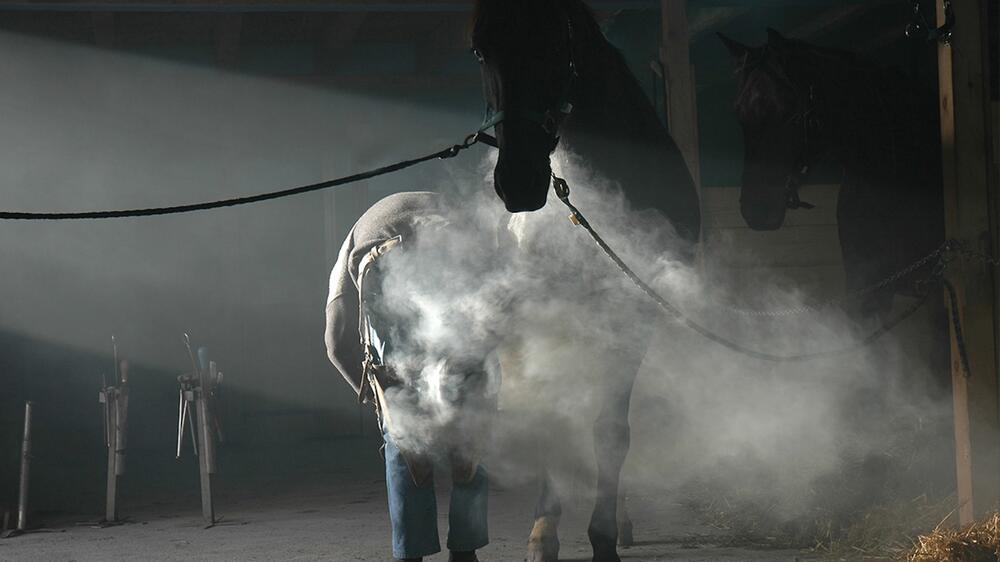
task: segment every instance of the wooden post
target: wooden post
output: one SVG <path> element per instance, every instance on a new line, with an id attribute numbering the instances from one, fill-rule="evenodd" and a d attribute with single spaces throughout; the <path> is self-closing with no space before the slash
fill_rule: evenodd
<path id="1" fill-rule="evenodd" d="M 215 368 L 214 362 L 209 362 L 206 348 L 202 347 L 198 351 L 200 366 L 197 376 L 196 404 L 197 414 L 194 419 L 197 427 L 199 458 L 200 483 L 203 517 L 210 528 L 216 522 L 212 490 L 213 484 L 213 478 L 216 472 L 215 435 L 213 431 L 214 415 L 211 402 L 212 388 L 214 384 Z"/>
<path id="2" fill-rule="evenodd" d="M 986 50 L 985 17 L 987 0 L 952 0 L 957 23 L 950 44 L 939 44 L 939 76 L 946 236 L 964 241 L 979 251 L 991 253 L 992 240 L 990 215 L 990 152 L 986 134 L 988 110 Z M 958 294 L 958 306 L 970 362 L 971 376 L 967 377 L 958 356 L 955 330 L 951 326 L 952 372 L 956 446 L 956 461 L 960 525 L 972 522 L 977 514 L 991 508 L 1000 495 L 1000 413 L 995 352 L 994 289 L 992 270 L 983 264 L 958 262 L 948 272 Z M 937 4 L 939 26 L 944 22 L 943 0 Z"/>
<path id="3" fill-rule="evenodd" d="M 25 407 L 21 460 L 19 491 L 18 512 L 17 531 L 22 532 L 26 531 L 28 527 L 29 501 L 30 471 L 32 435 L 32 414 L 33 402 L 27 400 Z"/>
<path id="4" fill-rule="evenodd" d="M 116 391 L 113 387 L 104 389 L 102 398 L 105 403 L 108 414 L 106 418 L 108 421 L 107 434 L 108 440 L 107 449 L 106 498 L 105 521 L 109 523 L 117 522 L 119 518 L 117 502 L 118 492 L 118 477 L 117 464 L 120 432 L 119 428 L 121 423 Z"/>
<path id="5" fill-rule="evenodd" d="M 665 85 L 665 100 L 669 131 L 684 157 L 696 187 L 700 190 L 700 178 L 697 111 L 694 72 L 690 63 L 689 48 L 689 34 L 686 10 L 686 0 L 662 0 L 662 41 L 660 49 L 660 59 L 663 66 Z"/>
<path id="6" fill-rule="evenodd" d="M 110 525 L 119 522 L 118 495 L 119 478 L 125 473 L 125 464 L 127 445 L 128 386 L 128 361 L 122 360 L 119 364 L 120 380 L 118 375 L 115 376 L 116 381 L 110 386 L 103 388 L 100 394 L 100 402 L 104 404 L 105 424 L 107 451 L 106 500 L 104 523 Z"/>

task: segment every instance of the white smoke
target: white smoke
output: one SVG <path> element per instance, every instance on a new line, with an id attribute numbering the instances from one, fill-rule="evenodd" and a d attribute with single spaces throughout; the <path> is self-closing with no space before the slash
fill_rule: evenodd
<path id="1" fill-rule="evenodd" d="M 817 483 L 879 455 L 895 458 L 914 453 L 911 444 L 946 426 L 947 405 L 931 397 L 923 382 L 933 379 L 925 358 L 904 352 L 901 346 L 923 332 L 927 318 L 913 320 L 871 348 L 821 360 L 781 364 L 749 358 L 704 339 L 661 312 L 614 267 L 553 196 L 542 211 L 509 217 L 484 184 L 493 161 L 486 161 L 478 178 L 455 177 L 460 189 L 446 228 L 424 230 L 411 245 L 387 261 L 384 287 L 387 310 L 404 310 L 414 320 L 394 363 L 415 391 L 397 418 L 401 441 L 413 448 L 432 448 L 437 433 L 457 422 L 453 387 L 466 379 L 450 374 L 446 361 L 502 363 L 502 376 L 488 368 L 490 389 L 502 378 L 490 468 L 495 477 L 514 481 L 534 476 L 542 450 L 564 492 L 573 487 L 572 478 L 593 481 L 591 429 L 606 391 L 642 363 L 632 400 L 632 448 L 623 481 L 630 487 L 676 488 L 696 477 L 711 477 L 752 487 L 789 518 L 815 501 Z M 657 214 L 629 210 L 617 185 L 594 175 L 574 156 L 561 150 L 554 159 L 554 170 L 572 185 L 572 200 L 626 262 L 663 295 L 716 332 L 747 347 L 776 354 L 796 354 L 847 347 L 875 326 L 856 326 L 835 308 L 773 320 L 762 320 L 726 309 L 742 304 L 732 290 L 735 285 L 745 296 L 747 287 L 679 259 L 686 252 L 668 222 Z M 760 273 L 752 282 L 753 306 L 791 309 L 805 305 L 808 295 L 794 288 L 784 291 L 771 273 Z M 492 417 L 488 399 L 475 422 L 479 432 Z"/>

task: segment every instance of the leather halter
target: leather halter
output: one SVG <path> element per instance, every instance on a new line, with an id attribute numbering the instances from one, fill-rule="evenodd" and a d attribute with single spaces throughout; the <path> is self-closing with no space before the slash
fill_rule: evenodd
<path id="1" fill-rule="evenodd" d="M 506 121 L 515 120 L 523 120 L 539 125 L 552 140 L 552 148 L 554 152 L 559 140 L 558 129 L 562 122 L 573 110 L 573 105 L 570 100 L 574 82 L 578 76 L 573 47 L 574 36 L 572 23 L 567 16 L 568 42 L 569 59 L 568 63 L 570 74 L 564 91 L 554 106 L 543 111 L 525 110 L 518 110 L 508 111 L 503 109 L 494 110 L 487 101 L 484 120 L 476 135 L 477 140 L 495 148 L 500 148 L 495 136 L 489 134 L 485 132 Z"/>
<path id="2" fill-rule="evenodd" d="M 810 150 L 810 127 L 818 124 L 815 115 L 815 96 L 814 87 L 810 86 L 806 103 L 801 111 L 793 117 L 793 121 L 799 122 L 802 127 L 802 139 L 803 145 L 801 158 L 797 165 L 797 170 L 786 175 L 786 207 L 793 210 L 800 209 L 811 210 L 816 206 L 800 199 L 799 190 L 808 176 L 810 170 L 809 161 L 811 157 Z"/>

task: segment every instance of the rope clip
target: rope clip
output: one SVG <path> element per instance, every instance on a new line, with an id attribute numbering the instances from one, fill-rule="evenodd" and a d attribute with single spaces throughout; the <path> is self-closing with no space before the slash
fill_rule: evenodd
<path id="1" fill-rule="evenodd" d="M 568 218 L 576 226 L 582 226 L 584 220 L 577 209 L 569 202 L 570 188 L 566 180 L 552 173 L 553 185 L 554 190 L 559 199 L 572 211 Z"/>
<path id="2" fill-rule="evenodd" d="M 968 254 L 969 250 L 968 246 L 964 241 L 956 239 L 948 239 L 943 244 L 940 251 L 940 262 L 945 266 L 946 266 Z"/>
<path id="3" fill-rule="evenodd" d="M 552 173 L 553 184 L 553 188 L 557 196 L 565 203 L 569 203 L 570 188 L 566 180 Z"/>
<path id="4" fill-rule="evenodd" d="M 454 158 L 462 151 L 471 147 L 480 141 L 479 135 L 477 132 L 469 135 L 464 139 L 463 143 L 454 145 L 448 150 L 441 154 L 440 159 Z"/>

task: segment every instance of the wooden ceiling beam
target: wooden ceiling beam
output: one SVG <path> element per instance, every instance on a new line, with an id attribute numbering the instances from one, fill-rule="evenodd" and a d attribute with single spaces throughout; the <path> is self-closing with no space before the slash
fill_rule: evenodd
<path id="1" fill-rule="evenodd" d="M 111 12 L 95 12 L 91 14 L 91 24 L 93 32 L 94 43 L 99 47 L 104 48 L 113 48 L 115 43 L 115 14 Z"/>
<path id="2" fill-rule="evenodd" d="M 321 73 L 328 74 L 335 72 L 337 66 L 341 60 L 344 52 L 358 37 L 362 28 L 369 18 L 367 13 L 358 12 L 352 13 L 330 14 L 325 16 L 320 28 L 319 55 L 319 65 Z"/>
<path id="3" fill-rule="evenodd" d="M 789 31 L 787 35 L 792 38 L 803 40 L 808 40 L 824 34 L 845 24 L 849 21 L 870 11 L 879 5 L 875 3 L 865 5 L 857 4 L 842 6 L 831 9 Z"/>
<path id="4" fill-rule="evenodd" d="M 697 17 L 691 19 L 689 26 L 689 37 L 691 41 L 707 32 L 717 29 L 733 20 L 750 12 L 751 8 L 743 6 L 737 7 L 716 7 L 702 10 Z"/>
<path id="5" fill-rule="evenodd" d="M 220 14 L 217 26 L 216 39 L 216 55 L 219 63 L 226 66 L 233 66 L 238 63 L 243 23 L 243 15 L 239 13 L 231 13 L 227 14 Z"/>
<path id="6" fill-rule="evenodd" d="M 148 1 L 126 0 L 0 0 L 0 11 L 78 11 L 163 12 L 366 12 L 470 12 L 473 4 L 470 0 L 397 0 L 381 1 L 359 0 L 291 0 L 283 2 L 274 0 L 152 0 Z M 592 0 L 589 5 L 596 10 L 611 10 L 653 8 L 659 5 L 657 0 Z"/>

